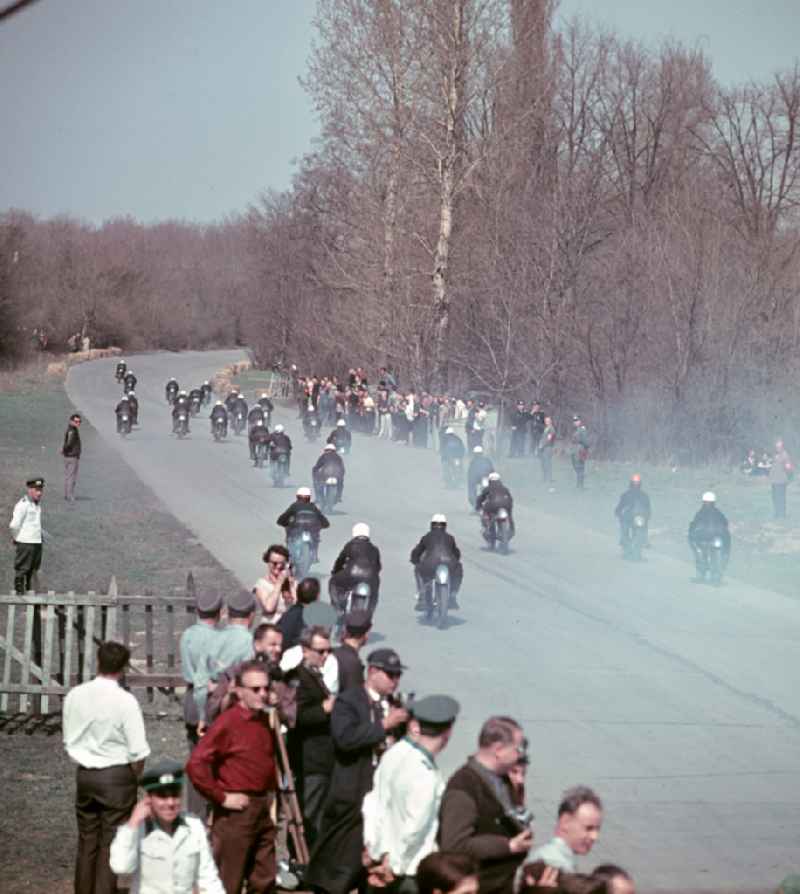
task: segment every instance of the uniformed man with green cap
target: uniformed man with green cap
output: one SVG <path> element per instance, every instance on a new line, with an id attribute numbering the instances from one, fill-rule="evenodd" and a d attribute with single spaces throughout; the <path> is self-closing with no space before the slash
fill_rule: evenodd
<path id="1" fill-rule="evenodd" d="M 432 695 L 411 702 L 407 736 L 384 754 L 376 771 L 372 790 L 364 799 L 363 806 L 365 846 L 374 863 L 375 879 L 387 884 L 387 889 L 398 894 L 416 894 L 415 873 L 421 860 L 436 849 L 439 809 L 445 785 L 435 757 L 447 746 L 459 708 L 458 701 L 446 695 Z"/>
<path id="2" fill-rule="evenodd" d="M 196 817 L 181 812 L 181 799 L 184 776 L 183 766 L 176 761 L 165 760 L 147 770 L 140 780 L 145 793 L 134 809 L 127 823 L 118 827 L 110 849 L 110 865 L 115 874 L 133 875 L 130 894 L 192 894 L 193 890 L 205 894 L 225 894 L 211 851 L 204 823 Z"/>
<path id="3" fill-rule="evenodd" d="M 43 478 L 35 477 L 26 482 L 27 493 L 15 505 L 9 527 L 15 548 L 14 571 L 14 579 L 15 591 L 21 595 L 31 589 L 33 576 L 39 571 L 42 559 L 42 542 L 46 537 L 41 520 L 41 500 L 45 483 Z"/>

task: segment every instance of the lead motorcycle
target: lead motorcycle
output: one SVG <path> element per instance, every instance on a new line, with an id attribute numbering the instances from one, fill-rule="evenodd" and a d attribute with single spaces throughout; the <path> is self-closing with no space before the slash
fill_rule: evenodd
<path id="1" fill-rule="evenodd" d="M 482 520 L 483 524 L 482 533 L 491 551 L 497 550 L 504 555 L 508 555 L 510 541 L 512 537 L 510 512 L 506 509 L 501 508 L 492 513 L 485 513 Z"/>
<path id="2" fill-rule="evenodd" d="M 622 546 L 624 558 L 634 561 L 642 561 L 642 553 L 647 541 L 647 521 L 644 515 L 636 512 L 632 517 L 627 525 L 624 526 L 622 536 Z"/>
<path id="3" fill-rule="evenodd" d="M 441 563 L 436 567 L 433 577 L 427 581 L 417 576 L 418 589 L 424 601 L 425 611 L 425 617 L 428 622 L 436 622 L 438 629 L 444 629 L 446 625 L 451 592 L 451 582 L 450 569 L 447 564 Z"/>
<path id="4" fill-rule="evenodd" d="M 284 453 L 273 455 L 270 462 L 270 466 L 273 484 L 275 487 L 282 488 L 288 476 L 288 456 Z"/>
<path id="5" fill-rule="evenodd" d="M 443 465 L 443 470 L 445 486 L 450 489 L 457 488 L 461 482 L 462 474 L 462 459 L 457 457 L 453 457 L 446 459 Z"/>
<path id="6" fill-rule="evenodd" d="M 728 558 L 724 551 L 724 543 L 722 537 L 713 537 L 712 539 L 700 541 L 692 545 L 695 556 L 698 582 L 707 582 L 715 586 L 720 586 Z"/>
<path id="7" fill-rule="evenodd" d="M 189 415 L 188 410 L 181 410 L 175 422 L 175 433 L 180 440 L 189 435 Z"/>
<path id="8" fill-rule="evenodd" d="M 308 529 L 298 528 L 291 531 L 287 538 L 287 547 L 289 551 L 295 579 L 299 581 L 306 577 L 311 567 L 315 551 L 312 532 Z"/>
<path id="9" fill-rule="evenodd" d="M 338 485 L 338 478 L 334 476 L 327 476 L 320 491 L 320 509 L 324 514 L 332 512 L 337 501 Z"/>

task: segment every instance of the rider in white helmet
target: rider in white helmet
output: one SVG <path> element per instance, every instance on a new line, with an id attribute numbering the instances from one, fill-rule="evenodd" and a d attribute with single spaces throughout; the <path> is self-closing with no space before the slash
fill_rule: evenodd
<path id="1" fill-rule="evenodd" d="M 342 549 L 334 564 L 329 583 L 329 590 L 332 604 L 341 610 L 346 594 L 361 582 L 369 583 L 370 595 L 368 611 L 373 612 L 378 598 L 380 583 L 381 560 L 379 551 L 370 540 L 370 529 L 368 524 L 360 522 L 353 526 L 351 539 Z"/>
<path id="2" fill-rule="evenodd" d="M 696 582 L 704 582 L 710 570 L 708 559 L 708 546 L 718 538 L 721 542 L 723 566 L 727 562 L 730 555 L 731 539 L 727 519 L 716 505 L 716 494 L 711 491 L 706 491 L 701 497 L 701 507 L 694 517 L 689 527 L 688 536 L 689 543 L 695 558 L 697 573 Z"/>
<path id="3" fill-rule="evenodd" d="M 431 517 L 430 529 L 420 540 L 410 554 L 410 560 L 415 570 L 416 594 L 415 611 L 425 611 L 429 609 L 428 597 L 429 593 L 428 583 L 432 580 L 439 565 L 446 565 L 450 572 L 450 608 L 458 609 L 457 595 L 463 578 L 463 567 L 460 561 L 460 551 L 453 536 L 446 531 L 447 521 L 445 514 L 437 513 Z"/>

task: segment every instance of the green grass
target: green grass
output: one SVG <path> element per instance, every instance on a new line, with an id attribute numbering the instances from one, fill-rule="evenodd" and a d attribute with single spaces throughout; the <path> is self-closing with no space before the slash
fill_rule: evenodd
<path id="1" fill-rule="evenodd" d="M 554 466 L 556 493 L 549 494 L 542 484 L 538 461 L 527 457 L 517 460 L 501 460 L 501 470 L 513 491 L 523 501 L 615 537 L 618 529 L 613 511 L 633 472 L 639 472 L 652 503 L 651 540 L 654 549 L 690 560 L 686 538 L 689 523 L 699 507 L 702 493 L 710 489 L 716 493 L 719 507 L 728 518 L 734 540 L 729 575 L 795 598 L 800 597 L 800 496 L 796 484 L 789 487 L 788 504 L 789 518 L 784 522 L 773 522 L 770 489 L 767 479 L 749 479 L 736 470 L 710 467 L 694 469 L 672 469 L 652 466 L 589 461 L 585 492 L 578 492 L 575 487 L 575 477 L 568 458 L 556 459 Z"/>

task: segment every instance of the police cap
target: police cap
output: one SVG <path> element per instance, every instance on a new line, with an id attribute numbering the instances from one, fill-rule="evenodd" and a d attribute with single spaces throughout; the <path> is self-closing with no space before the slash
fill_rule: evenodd
<path id="1" fill-rule="evenodd" d="M 184 767 L 180 762 L 170 759 L 166 759 L 145 770 L 141 780 L 141 784 L 145 791 L 151 792 L 166 788 L 171 788 L 183 785 Z"/>
<path id="2" fill-rule="evenodd" d="M 221 593 L 201 592 L 196 595 L 195 599 L 195 603 L 197 611 L 206 614 L 212 614 L 221 610 L 223 600 Z"/>
<path id="3" fill-rule="evenodd" d="M 445 695 L 432 695 L 421 699 L 414 700 L 410 707 L 412 715 L 421 723 L 447 726 L 454 722 L 460 709 L 459 703 L 452 697 Z"/>
<path id="4" fill-rule="evenodd" d="M 344 624 L 347 633 L 357 636 L 361 636 L 368 632 L 372 626 L 371 615 L 366 610 L 353 610 L 345 615 Z"/>
<path id="5" fill-rule="evenodd" d="M 38 478 L 33 478 L 26 481 L 26 486 L 30 488 L 37 488 L 41 489 L 44 488 L 45 480 L 41 477 L 36 477 Z"/>
<path id="6" fill-rule="evenodd" d="M 241 590 L 228 597 L 227 604 L 229 609 L 243 614 L 247 613 L 254 612 L 256 607 L 255 600 L 252 594 L 247 591 Z"/>
<path id="7" fill-rule="evenodd" d="M 401 661 L 399 655 L 392 649 L 385 648 L 375 650 L 368 655 L 367 660 L 368 667 L 375 667 L 383 670 L 389 673 L 400 673 L 407 668 Z"/>

